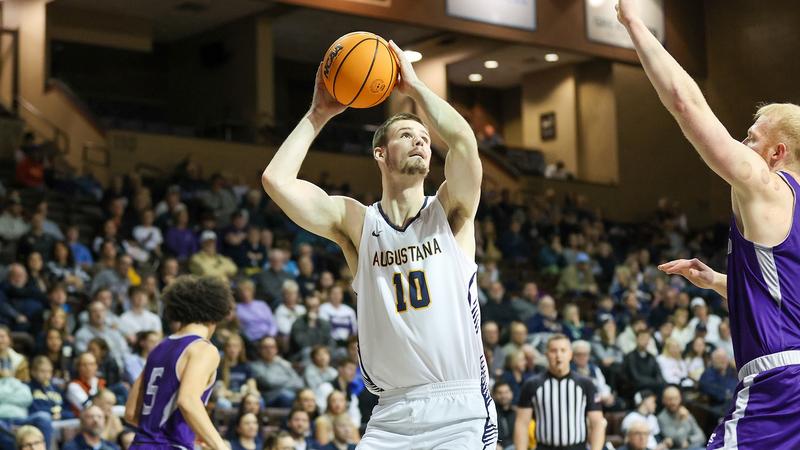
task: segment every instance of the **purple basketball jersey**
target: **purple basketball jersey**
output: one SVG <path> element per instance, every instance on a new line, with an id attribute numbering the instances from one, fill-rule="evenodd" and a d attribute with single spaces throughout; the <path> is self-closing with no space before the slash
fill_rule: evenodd
<path id="1" fill-rule="evenodd" d="M 739 383 L 734 394 L 728 414 L 711 435 L 706 449 L 735 450 L 794 450 L 800 448 L 800 422 L 798 418 L 800 395 L 800 309 L 800 214 L 796 201 L 800 186 L 789 173 L 779 173 L 791 188 L 795 197 L 791 227 L 784 241 L 774 247 L 765 247 L 746 240 L 739 231 L 734 218 L 731 223 L 728 258 L 728 300 L 731 330 L 736 364 L 739 369 Z"/>
<path id="2" fill-rule="evenodd" d="M 177 397 L 180 386 L 180 381 L 177 371 L 178 361 L 188 346 L 201 338 L 195 335 L 186 336 L 170 336 L 162 341 L 149 355 L 142 376 L 142 392 L 143 398 L 138 427 L 132 448 L 139 450 L 161 448 L 181 448 L 190 449 L 194 448 L 195 434 L 186 422 L 177 406 Z M 203 403 L 207 402 L 213 386 L 209 386 L 202 394 Z"/>
<path id="3" fill-rule="evenodd" d="M 755 358 L 783 351 L 800 349 L 800 213 L 796 201 L 800 186 L 789 173 L 779 172 L 793 190 L 795 201 L 792 224 L 787 237 L 783 242 L 773 247 L 765 247 L 746 240 L 739 231 L 734 218 L 731 222 L 727 263 L 728 283 L 727 287 L 730 322 L 736 365 L 740 368 Z"/>

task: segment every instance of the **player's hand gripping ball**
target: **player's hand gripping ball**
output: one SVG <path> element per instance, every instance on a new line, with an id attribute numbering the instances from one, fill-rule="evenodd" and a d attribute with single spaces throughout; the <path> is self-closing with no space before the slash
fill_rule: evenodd
<path id="1" fill-rule="evenodd" d="M 327 90 L 339 103 L 354 108 L 368 108 L 379 104 L 387 98 L 394 87 L 398 77 L 398 62 L 384 39 L 372 33 L 360 31 L 346 34 L 334 42 L 326 53 L 323 62 L 323 80 Z"/>

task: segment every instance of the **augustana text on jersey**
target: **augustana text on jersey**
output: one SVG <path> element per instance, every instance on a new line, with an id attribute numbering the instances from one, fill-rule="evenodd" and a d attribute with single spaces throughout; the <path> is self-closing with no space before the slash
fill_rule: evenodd
<path id="1" fill-rule="evenodd" d="M 436 238 L 434 238 L 420 245 L 415 245 L 404 247 L 399 249 L 375 252 L 372 264 L 375 266 L 387 267 L 388 266 L 405 264 L 409 262 L 415 262 L 423 260 L 430 256 L 442 253 L 441 248 Z"/>

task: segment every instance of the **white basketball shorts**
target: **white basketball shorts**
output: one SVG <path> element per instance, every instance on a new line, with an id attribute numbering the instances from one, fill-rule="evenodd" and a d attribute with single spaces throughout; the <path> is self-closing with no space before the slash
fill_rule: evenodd
<path id="1" fill-rule="evenodd" d="M 381 393 L 378 405 L 374 409 L 364 435 L 357 448 L 362 450 L 495 450 L 497 439 L 497 423 L 495 406 L 488 389 L 479 379 L 438 383 Z"/>

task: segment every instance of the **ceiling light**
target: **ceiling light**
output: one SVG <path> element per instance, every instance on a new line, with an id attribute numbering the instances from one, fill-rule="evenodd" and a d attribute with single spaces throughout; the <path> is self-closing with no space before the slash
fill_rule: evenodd
<path id="1" fill-rule="evenodd" d="M 550 62 L 557 62 L 559 59 L 559 55 L 555 53 L 547 53 L 544 57 L 545 61 Z"/>
<path id="2" fill-rule="evenodd" d="M 419 52 L 411 50 L 404 50 L 404 54 L 409 61 L 409 62 L 414 63 L 420 61 L 422 58 L 422 54 Z"/>
<path id="3" fill-rule="evenodd" d="M 484 67 L 488 69 L 495 69 L 499 67 L 499 63 L 497 61 L 493 60 L 488 60 L 484 62 Z"/>
<path id="4" fill-rule="evenodd" d="M 471 73 L 473 74 L 469 74 L 468 79 L 472 82 L 478 82 L 482 81 L 483 78 L 481 74 L 475 73 Z"/>

